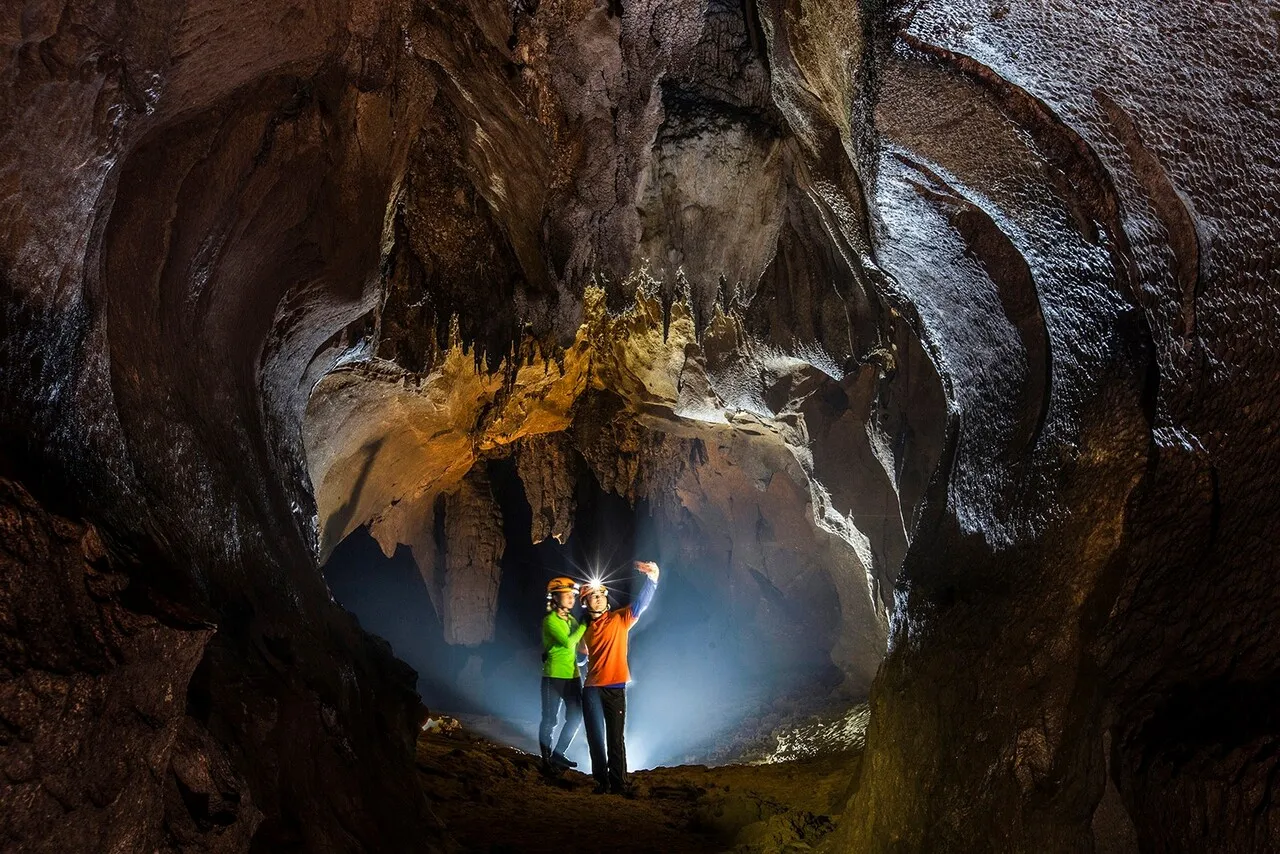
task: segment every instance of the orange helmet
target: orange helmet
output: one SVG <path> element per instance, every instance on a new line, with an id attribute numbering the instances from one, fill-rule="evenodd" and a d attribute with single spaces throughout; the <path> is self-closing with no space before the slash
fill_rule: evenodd
<path id="1" fill-rule="evenodd" d="M 561 592 L 578 592 L 578 584 L 571 578 L 561 576 L 551 579 L 547 585 L 547 595 L 549 599 L 554 594 Z"/>
<path id="2" fill-rule="evenodd" d="M 583 583 L 579 590 L 580 597 L 585 600 L 592 593 L 597 590 L 603 592 L 607 595 L 609 591 L 606 585 L 601 581 L 592 582 L 588 581 Z"/>

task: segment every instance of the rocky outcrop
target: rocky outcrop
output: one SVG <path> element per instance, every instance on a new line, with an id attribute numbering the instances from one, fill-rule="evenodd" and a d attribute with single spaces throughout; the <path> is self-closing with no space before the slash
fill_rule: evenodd
<path id="1" fill-rule="evenodd" d="M 287 637 L 247 610 L 216 624 L 166 595 L 155 579 L 174 571 L 161 554 L 106 537 L 90 523 L 52 512 L 10 479 L 0 479 L 0 637 L 5 665 L 0 674 L 0 768 L 4 806 L 0 832 L 7 848 L 26 851 L 119 850 L 245 851 L 252 845 L 330 849 L 350 844 L 344 840 L 388 838 L 387 820 L 431 828 L 430 814 L 415 787 L 387 794 L 394 801 L 373 808 L 344 792 L 343 779 L 360 776 L 355 758 L 378 755 L 386 773 L 408 772 L 418 711 L 408 669 L 393 660 L 386 646 L 362 634 L 348 616 L 326 628 L 335 633 L 327 645 L 307 635 Z M 324 671 L 314 657 L 330 657 L 339 649 L 349 665 L 347 682 L 322 683 L 313 675 Z"/>
<path id="2" fill-rule="evenodd" d="M 0 836 L 9 850 L 52 851 L 156 848 L 202 840 L 208 850 L 244 850 L 262 818 L 243 779 L 228 765 L 225 754 L 186 714 L 186 689 L 214 630 L 170 602 L 140 600 L 130 577 L 141 569 L 113 558 L 96 527 L 48 511 L 16 483 L 3 478 L 0 482 L 0 641 L 4 650 L 0 684 L 0 759 L 3 763 L 3 803 Z"/>
<path id="3" fill-rule="evenodd" d="M 864 684 L 889 632 L 858 788 L 829 844 L 860 850 L 1089 850 L 1108 779 L 1138 841 L 1148 850 L 1263 850 L 1280 847 L 1273 795 L 1278 604 L 1268 533 L 1276 523 L 1275 356 L 1275 9 L 1264 3 L 791 3 L 399 2 L 119 3 L 28 3 L 5 24 L 0 114 L 0 431 L 11 561 L 5 634 L 6 839 L 205 848 L 399 849 L 432 845 L 431 816 L 409 781 L 415 703 L 408 674 L 333 605 L 316 566 L 349 531 L 368 523 L 385 551 L 408 543 L 441 611 L 459 644 L 483 640 L 501 533 L 484 467 L 514 454 L 543 537 L 571 531 L 570 489 L 545 452 L 654 512 L 751 590 L 753 619 L 820 592 L 833 607 L 808 614 L 851 684 Z M 106 753 L 75 753 L 92 736 Z"/>
<path id="4" fill-rule="evenodd" d="M 55 536 L 50 567 L 32 550 L 5 579 L 42 619 L 13 623 L 4 666 L 29 713 L 40 708 L 22 686 L 49 673 L 45 727 L 15 711 L 14 754 L 32 759 L 4 789 L 6 820 L 24 846 L 66 850 L 169 847 L 195 850 L 399 848 L 434 845 L 433 822 L 411 782 L 412 732 L 420 708 L 409 673 L 334 606 L 315 568 L 314 500 L 306 477 L 300 427 L 311 385 L 365 332 L 363 317 L 379 300 L 379 264 L 388 203 L 402 180 L 410 140 L 396 126 L 421 114 L 416 65 L 406 61 L 398 39 L 409 4 L 66 3 L 22 3 L 0 27 L 4 86 L 0 86 L 0 353 L 0 453 L 8 476 L 39 489 L 40 505 L 102 534 L 105 582 Z"/>
<path id="5" fill-rule="evenodd" d="M 645 428 L 624 413 L 624 399 L 605 391 L 601 391 L 584 399 L 576 414 L 573 429 L 573 438 L 587 465 L 604 490 L 623 497 L 633 504 L 643 497 L 662 505 L 670 505 L 674 490 L 681 477 L 705 460 L 706 450 L 703 441 Z"/>

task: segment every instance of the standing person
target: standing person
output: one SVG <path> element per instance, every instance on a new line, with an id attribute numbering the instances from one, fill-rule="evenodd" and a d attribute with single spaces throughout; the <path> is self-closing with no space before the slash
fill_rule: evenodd
<path id="1" fill-rule="evenodd" d="M 589 626 L 583 638 L 583 645 L 588 655 L 588 670 L 584 692 L 585 719 L 596 793 L 629 794 L 624 736 L 626 701 L 626 685 L 630 679 L 628 664 L 628 633 L 652 600 L 659 578 L 659 565 L 648 561 L 636 561 L 633 566 L 645 576 L 644 585 L 629 607 L 615 611 L 609 611 L 608 591 L 603 583 L 587 584 L 581 589 L 585 611 L 584 620 Z"/>
<path id="2" fill-rule="evenodd" d="M 556 577 L 547 584 L 547 614 L 542 623 L 543 664 L 541 686 L 541 717 L 539 739 L 543 771 L 549 774 L 558 774 L 578 764 L 567 759 L 565 753 L 571 744 L 582 722 L 582 686 L 577 661 L 576 650 L 587 627 L 585 623 L 580 623 L 571 614 L 578 592 L 578 584 L 568 577 Z M 552 738 L 563 705 L 565 720 L 554 748 Z"/>

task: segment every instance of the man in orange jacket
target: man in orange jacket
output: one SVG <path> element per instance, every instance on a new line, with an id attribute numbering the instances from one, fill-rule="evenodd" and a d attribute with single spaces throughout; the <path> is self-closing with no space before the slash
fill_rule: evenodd
<path id="1" fill-rule="evenodd" d="M 653 599 L 660 572 L 658 564 L 647 561 L 636 561 L 633 566 L 646 577 L 644 585 L 630 606 L 614 611 L 609 610 L 608 591 L 603 583 L 588 584 L 580 590 L 588 627 L 581 643 L 588 656 L 588 670 L 583 694 L 585 723 L 597 793 L 628 794 L 624 733 L 626 702 L 626 686 L 630 679 L 627 657 L 629 631 Z"/>

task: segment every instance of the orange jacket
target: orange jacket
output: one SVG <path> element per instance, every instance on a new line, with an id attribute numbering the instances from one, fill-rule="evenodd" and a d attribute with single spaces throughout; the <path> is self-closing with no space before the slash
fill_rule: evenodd
<path id="1" fill-rule="evenodd" d="M 588 653 L 588 668 L 585 687 L 601 687 L 624 686 L 630 679 L 628 664 L 628 633 L 639 617 L 648 607 L 654 596 L 657 583 L 646 576 L 643 586 L 631 604 L 625 608 L 607 611 L 590 624 L 582 640 L 582 648 Z"/>
<path id="2" fill-rule="evenodd" d="M 637 619 L 629 606 L 622 609 L 608 611 L 596 619 L 589 625 L 582 642 L 588 656 L 588 668 L 585 686 L 590 687 L 625 685 L 630 679 L 628 664 L 628 634 Z"/>

